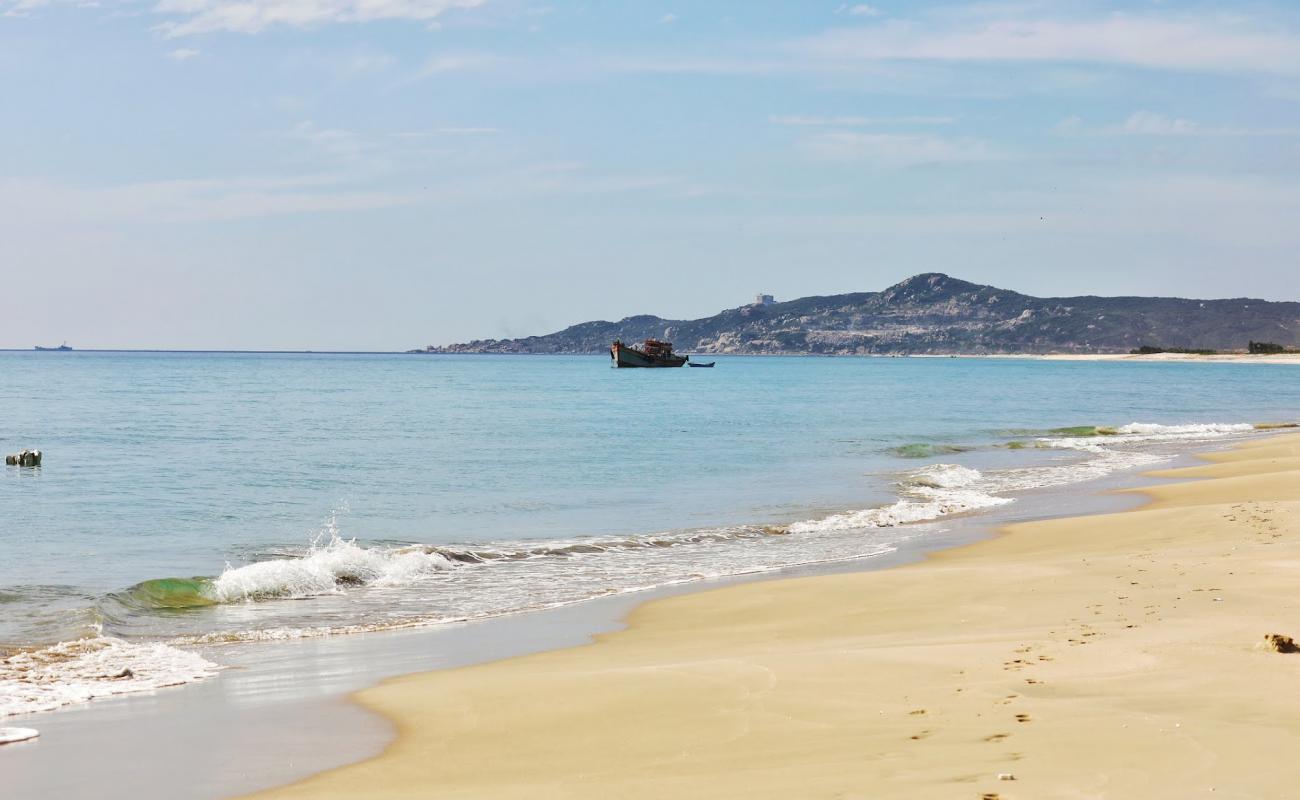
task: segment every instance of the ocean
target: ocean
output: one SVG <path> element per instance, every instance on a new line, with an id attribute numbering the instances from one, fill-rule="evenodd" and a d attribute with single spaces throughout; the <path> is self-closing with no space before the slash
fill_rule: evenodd
<path id="1" fill-rule="evenodd" d="M 1168 461 L 1181 454 L 1262 434 L 1259 426 L 1296 421 L 1300 370 L 1244 364 L 1077 362 L 1018 359 L 718 357 L 715 370 L 613 370 L 607 357 L 163 353 L 0 353 L 0 450 L 42 449 L 40 468 L 4 467 L 0 486 L 0 717 L 43 711 L 100 697 L 202 680 L 221 670 L 210 648 L 473 620 L 562 605 L 613 594 L 809 565 L 870 559 L 938 535 L 954 522 L 1061 488 Z"/>

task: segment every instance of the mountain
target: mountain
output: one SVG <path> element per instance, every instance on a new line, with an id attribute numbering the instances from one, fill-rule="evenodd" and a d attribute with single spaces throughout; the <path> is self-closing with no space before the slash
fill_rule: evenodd
<path id="1" fill-rule="evenodd" d="M 433 352 L 492 353 L 604 353 L 615 338 L 632 344 L 651 337 L 672 341 L 678 351 L 692 353 L 817 354 L 892 354 L 1091 353 L 1124 352 L 1142 346 L 1197 349 L 1244 350 L 1250 340 L 1275 342 L 1290 347 L 1300 346 L 1300 303 L 1240 298 L 1215 300 L 1148 297 L 1096 297 L 1040 298 L 927 272 L 905 280 L 883 291 L 811 297 L 766 305 L 747 305 L 697 320 L 670 320 L 648 315 L 582 323 L 552 334 L 515 339 L 478 340 L 429 350 Z"/>

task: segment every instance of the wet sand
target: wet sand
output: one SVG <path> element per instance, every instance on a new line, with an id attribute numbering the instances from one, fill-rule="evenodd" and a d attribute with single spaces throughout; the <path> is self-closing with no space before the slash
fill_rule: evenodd
<path id="1" fill-rule="evenodd" d="M 751 583 L 654 601 L 633 611 L 626 630 L 605 634 L 588 646 L 395 679 L 357 695 L 362 704 L 394 722 L 398 737 L 380 756 L 258 796 L 267 798 L 810 797 L 1280 797 L 1300 781 L 1300 765 L 1288 755 L 1300 751 L 1300 654 L 1278 654 L 1264 644 L 1265 633 L 1300 634 L 1300 435 L 1283 435 L 1207 456 L 1212 464 L 1161 473 L 1185 482 L 1143 489 L 1153 500 L 1137 511 L 1011 525 L 996 539 L 950 550 L 898 569 Z"/>

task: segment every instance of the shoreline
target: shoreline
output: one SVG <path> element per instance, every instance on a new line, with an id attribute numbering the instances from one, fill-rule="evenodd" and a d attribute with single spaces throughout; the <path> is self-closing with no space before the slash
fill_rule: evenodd
<path id="1" fill-rule="evenodd" d="M 941 353 L 831 353 L 793 352 L 760 353 L 756 352 L 696 352 L 690 354 L 698 357 L 771 358 L 855 358 L 879 359 L 900 358 L 927 359 L 995 359 L 1050 361 L 1130 361 L 1146 363 L 1166 362 L 1280 364 L 1293 365 L 1300 364 L 1300 353 L 1264 354 L 1251 354 L 1243 352 L 1228 352 L 1211 354 L 1173 353 L 1140 354 L 1128 353 L 971 353 L 963 352 Z M 417 351 L 402 354 L 433 356 L 490 356 L 605 357 L 604 352 L 516 352 L 470 351 L 431 352 Z"/>
<path id="2" fill-rule="evenodd" d="M 773 357 L 828 358 L 1015 359 L 1057 361 L 1129 361 L 1143 363 L 1181 362 L 1194 363 L 1240 363 L 1286 365 L 1300 365 L 1300 353 L 1256 354 L 1227 352 L 1214 354 L 1168 353 L 1143 354 L 1123 353 L 876 353 L 869 354 L 792 352 L 788 353 L 751 353 L 701 352 L 692 354 L 701 357 Z M 89 348 L 58 352 L 93 354 L 175 354 L 198 355 L 262 355 L 377 356 L 411 355 L 422 356 L 489 356 L 606 357 L 606 352 L 558 352 L 552 353 L 472 351 L 431 352 L 421 351 L 277 350 L 97 349 Z M 0 353 L 56 352 L 13 348 L 0 348 Z"/>
<path id="3" fill-rule="evenodd" d="M 733 795 L 782 796 L 951 796 L 955 793 L 1039 796 L 1069 787 L 1078 796 L 1198 795 L 1222 787 L 1249 797 L 1283 783 L 1269 754 L 1300 742 L 1290 684 L 1300 661 L 1261 650 L 1263 635 L 1288 631 L 1287 558 L 1300 559 L 1300 501 L 1291 487 L 1300 474 L 1300 435 L 1283 434 L 1203 456 L 1209 465 L 1151 472 L 1150 477 L 1196 480 L 1136 489 L 1151 500 L 1135 511 L 1012 524 L 996 537 L 926 555 L 920 563 L 883 570 L 749 582 L 640 604 L 622 631 L 600 635 L 593 645 L 394 679 L 356 695 L 364 706 L 395 722 L 399 738 L 379 756 L 256 797 L 403 796 L 434 785 L 449 797 Z"/>
<path id="4" fill-rule="evenodd" d="M 348 700 L 354 693 L 389 678 L 479 664 L 588 644 L 594 636 L 623 629 L 632 610 L 647 602 L 726 587 L 803 577 L 885 570 L 923 560 L 928 553 L 987 539 L 1006 522 L 1051 518 L 1063 514 L 1097 514 L 1137 505 L 1137 498 L 1120 492 L 1135 482 L 1156 482 L 1130 469 L 1066 488 L 1036 490 L 1012 505 L 946 520 L 937 530 L 908 541 L 893 552 L 853 560 L 812 564 L 597 598 L 562 607 L 439 626 L 272 643 L 207 647 L 201 651 L 228 666 L 213 679 L 158 692 L 120 695 L 23 718 L 43 732 L 36 742 L 0 748 L 0 766 L 10 787 L 29 795 L 94 793 L 103 798 L 133 798 L 149 792 L 215 799 L 280 786 L 381 753 L 396 735 L 389 721 Z M 145 738 L 153 742 L 147 762 L 141 761 L 133 743 Z M 73 760 L 87 769 L 63 772 L 58 766 Z M 1192 463 L 1186 453 L 1172 463 Z"/>
<path id="5" fill-rule="evenodd" d="M 1133 354 L 1062 354 L 1007 356 L 1013 358 L 1024 358 L 1061 361 L 1122 361 L 1148 363 L 1238 363 L 1284 365 L 1300 365 L 1300 353 L 1269 354 L 1223 353 L 1205 355 L 1180 353 Z"/>

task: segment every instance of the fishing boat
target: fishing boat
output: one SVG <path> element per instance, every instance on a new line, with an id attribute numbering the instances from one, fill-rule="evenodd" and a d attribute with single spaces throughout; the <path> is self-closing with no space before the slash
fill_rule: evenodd
<path id="1" fill-rule="evenodd" d="M 50 352 L 61 352 L 74 350 L 65 342 L 57 347 L 51 347 L 35 346 L 35 351 Z"/>
<path id="2" fill-rule="evenodd" d="M 688 362 L 688 366 L 694 368 L 713 368 L 716 362 Z"/>
<path id="3" fill-rule="evenodd" d="M 641 345 L 626 345 L 619 340 L 614 341 L 610 349 L 611 358 L 617 368 L 681 367 L 688 362 L 688 357 L 673 354 L 673 343 L 647 338 Z"/>

